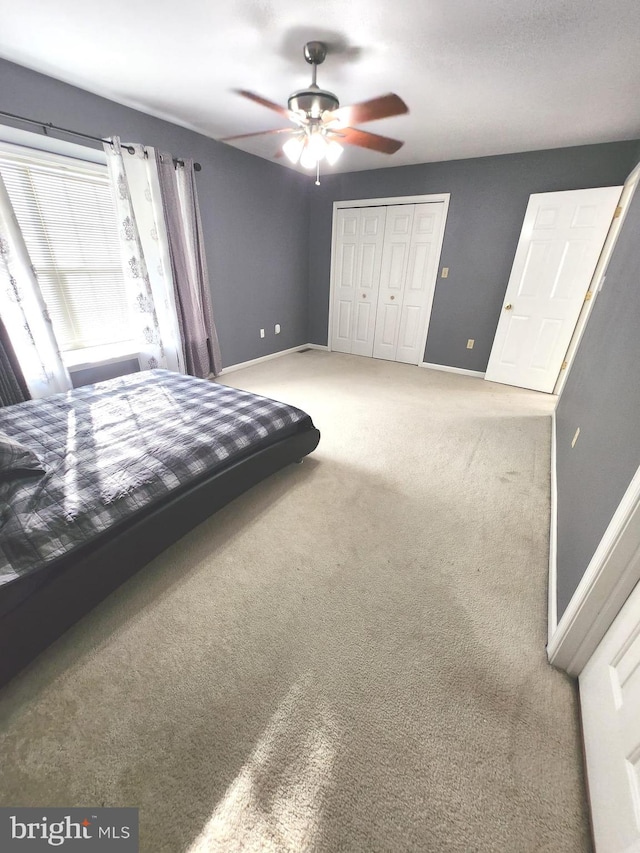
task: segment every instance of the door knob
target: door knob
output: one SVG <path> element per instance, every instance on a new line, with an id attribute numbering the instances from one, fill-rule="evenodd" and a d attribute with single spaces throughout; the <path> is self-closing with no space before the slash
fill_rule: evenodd
<path id="1" fill-rule="evenodd" d="M 363 293 L 362 296 L 362 298 L 366 298 L 366 293 Z"/>
<path id="2" fill-rule="evenodd" d="M 394 294 L 393 296 L 392 294 L 390 297 L 391 300 L 394 300 L 395 298 Z"/>
<path id="3" fill-rule="evenodd" d="M 509 303 L 508 304 L 504 306 L 504 310 L 510 310 L 512 309 L 512 305 L 513 304 Z"/>

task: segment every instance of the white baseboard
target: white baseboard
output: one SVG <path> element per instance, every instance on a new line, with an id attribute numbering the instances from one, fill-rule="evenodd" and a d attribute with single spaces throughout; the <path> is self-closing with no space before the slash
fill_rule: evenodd
<path id="1" fill-rule="evenodd" d="M 557 469 L 556 428 L 556 412 L 554 408 L 551 419 L 551 468 L 550 491 L 550 524 L 549 549 L 548 596 L 548 641 L 550 641 L 557 628 Z"/>
<path id="2" fill-rule="evenodd" d="M 446 372 L 458 373 L 459 374 L 484 378 L 485 374 L 484 372 L 477 371 L 442 365 L 434 363 L 421 362 L 418 366 L 425 368 L 433 369 Z"/>
<path id="3" fill-rule="evenodd" d="M 306 343 L 284 350 L 262 356 L 257 358 L 225 367 L 220 371 L 219 376 L 256 365 L 280 357 L 307 349 L 328 350 L 328 346 L 319 345 L 310 343 Z"/>
<path id="4" fill-rule="evenodd" d="M 222 375 L 256 365 L 282 356 L 308 349 L 324 351 L 330 351 L 328 345 L 321 345 L 313 343 L 307 343 L 294 347 L 273 353 L 244 362 L 228 366 L 223 368 L 218 375 Z M 424 368 L 428 368 L 482 378 L 484 377 L 486 373 L 482 372 L 430 363 L 422 362 L 418 365 Z"/>
<path id="5" fill-rule="evenodd" d="M 550 663 L 566 671 L 571 675 L 578 676 L 604 636 L 630 593 L 640 580 L 640 468 L 638 468 L 607 528 L 573 596 L 561 618 L 548 644 L 547 652 Z"/>

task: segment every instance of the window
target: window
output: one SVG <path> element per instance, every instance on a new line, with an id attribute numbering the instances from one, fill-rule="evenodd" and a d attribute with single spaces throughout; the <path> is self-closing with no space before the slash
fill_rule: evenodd
<path id="1" fill-rule="evenodd" d="M 12 147 L 0 148 L 0 170 L 50 314 L 57 340 L 63 353 L 95 346 L 128 342 L 134 338 L 122 267 L 117 222 L 106 166 L 34 151 L 20 152 Z"/>

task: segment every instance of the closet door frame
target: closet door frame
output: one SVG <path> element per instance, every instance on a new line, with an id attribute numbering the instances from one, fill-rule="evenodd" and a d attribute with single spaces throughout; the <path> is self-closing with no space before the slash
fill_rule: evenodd
<path id="1" fill-rule="evenodd" d="M 435 292 L 435 287 L 439 274 L 441 253 L 447 221 L 450 193 L 435 194 L 335 201 L 333 205 L 332 224 L 330 288 L 329 301 L 328 330 L 328 349 L 332 352 L 333 322 L 333 309 L 335 282 L 335 267 L 337 256 L 337 211 L 344 208 L 371 207 L 411 204 L 411 205 L 436 202 L 443 204 L 443 218 L 442 227 L 437 247 L 437 257 L 436 274 L 425 319 L 422 340 L 419 352 L 419 360 L 415 363 L 419 365 L 423 363 Z"/>

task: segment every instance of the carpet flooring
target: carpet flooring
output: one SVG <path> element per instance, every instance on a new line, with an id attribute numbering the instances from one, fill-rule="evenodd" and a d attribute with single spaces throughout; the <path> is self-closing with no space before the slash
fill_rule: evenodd
<path id="1" fill-rule="evenodd" d="M 491 851 L 561 853 L 590 850 L 575 684 L 547 664 L 545 657 L 550 465 L 550 397 L 473 378 L 351 356 L 309 350 L 226 375 L 223 381 L 306 408 L 322 433 L 319 448 L 301 465 L 290 466 L 241 497 L 162 554 L 84 619 L 0 693 L 0 804 L 19 806 L 138 806 L 143 853 L 204 853 L 208 851 L 367 851 Z"/>

